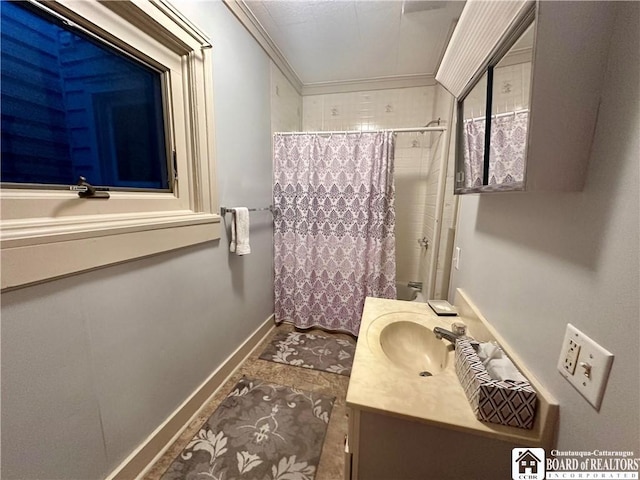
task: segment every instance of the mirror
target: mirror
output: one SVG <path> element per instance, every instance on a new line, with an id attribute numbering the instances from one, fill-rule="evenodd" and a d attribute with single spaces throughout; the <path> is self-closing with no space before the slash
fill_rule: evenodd
<path id="1" fill-rule="evenodd" d="M 512 185 L 514 189 L 524 189 L 525 161 L 529 115 L 529 107 L 534 25 L 532 23 L 511 48 L 493 68 L 493 80 L 491 114 L 491 133 L 489 155 L 488 184 L 496 186 L 503 185 Z"/>
<path id="2" fill-rule="evenodd" d="M 461 187 L 466 190 L 482 187 L 483 183 L 483 170 L 485 151 L 486 97 L 488 75 L 485 73 L 465 98 L 459 110 L 459 116 L 462 120 L 459 124 L 459 143 L 459 152 L 463 153 L 457 157 L 462 161 L 458 168 L 464 174 L 459 176 Z"/>
<path id="3" fill-rule="evenodd" d="M 461 98 L 458 103 L 457 160 L 456 165 L 455 194 L 503 190 L 523 190 L 525 185 L 527 141 L 528 137 L 529 109 L 535 23 L 533 16 L 518 28 L 495 57 L 484 70 L 478 81 Z"/>

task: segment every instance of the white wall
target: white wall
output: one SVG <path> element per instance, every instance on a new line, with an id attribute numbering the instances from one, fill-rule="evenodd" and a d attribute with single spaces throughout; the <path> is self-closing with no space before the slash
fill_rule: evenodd
<path id="1" fill-rule="evenodd" d="M 595 135 L 586 185 L 582 193 L 522 193 L 462 196 L 460 200 L 457 245 L 461 248 L 460 271 L 454 271 L 453 285 L 466 291 L 482 312 L 521 355 L 527 365 L 560 402 L 559 448 L 575 450 L 603 449 L 640 451 L 640 413 L 639 201 L 639 85 L 640 3 L 617 3 L 618 15 L 611 46 L 606 82 Z M 569 321 L 616 355 L 600 412 L 596 411 L 555 371 L 565 328 Z"/>
<path id="2" fill-rule="evenodd" d="M 267 211 L 251 217 L 251 254 L 244 257 L 230 256 L 226 234 L 221 240 L 2 294 L 1 357 L 2 367 L 2 478 L 91 479 L 104 478 L 214 371 L 273 311 L 272 252 L 272 222 Z M 271 203 L 270 60 L 221 2 L 176 2 L 178 8 L 210 35 L 214 48 L 215 113 L 219 193 L 221 205 L 267 206 Z"/>

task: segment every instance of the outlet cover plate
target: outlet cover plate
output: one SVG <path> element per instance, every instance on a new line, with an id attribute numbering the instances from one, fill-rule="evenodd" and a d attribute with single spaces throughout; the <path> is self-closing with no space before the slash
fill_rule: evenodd
<path id="1" fill-rule="evenodd" d="M 557 367 L 562 376 L 574 386 L 579 393 L 585 397 L 593 407 L 599 410 L 614 357 L 612 353 L 605 349 L 571 324 L 567 324 L 563 345 Z"/>

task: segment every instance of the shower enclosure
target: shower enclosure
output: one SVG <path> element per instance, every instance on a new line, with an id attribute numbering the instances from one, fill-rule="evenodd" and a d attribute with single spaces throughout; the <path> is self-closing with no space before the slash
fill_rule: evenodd
<path id="1" fill-rule="evenodd" d="M 436 216 L 438 211 L 439 185 L 442 180 L 441 152 L 439 148 L 445 136 L 443 132 L 430 132 L 426 133 L 401 133 L 397 134 L 395 179 L 396 187 L 396 246 L 397 282 L 401 291 L 411 283 L 419 286 L 424 298 L 433 296 L 431 292 L 433 283 L 432 274 L 437 262 L 435 257 L 436 247 Z"/>
<path id="2" fill-rule="evenodd" d="M 395 159 L 396 227 L 396 249 L 397 281 L 406 287 L 409 282 L 422 282 L 423 298 L 447 298 L 455 220 L 456 199 L 453 195 L 453 160 L 449 161 L 451 133 L 456 130 L 453 126 L 454 98 L 440 86 L 428 86 L 303 96 L 302 131 L 315 131 L 399 129 L 422 126 L 441 127 L 440 131 L 418 132 L 397 132 L 396 137 Z"/>

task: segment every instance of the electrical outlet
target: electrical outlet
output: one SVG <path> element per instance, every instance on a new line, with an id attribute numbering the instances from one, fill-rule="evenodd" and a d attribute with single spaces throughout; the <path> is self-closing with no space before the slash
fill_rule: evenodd
<path id="1" fill-rule="evenodd" d="M 599 409 L 613 361 L 614 355 L 602 347 L 571 324 L 567 324 L 567 327 L 559 360 L 557 367 L 559 371 L 574 387 L 582 395 L 597 409 Z"/>
<path id="2" fill-rule="evenodd" d="M 568 347 L 565 353 L 564 358 L 563 367 L 570 375 L 574 375 L 581 346 L 572 338 L 569 338 L 568 343 Z"/>

